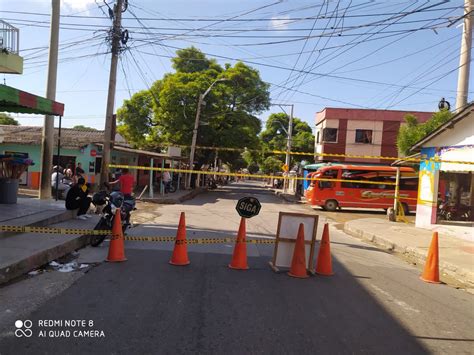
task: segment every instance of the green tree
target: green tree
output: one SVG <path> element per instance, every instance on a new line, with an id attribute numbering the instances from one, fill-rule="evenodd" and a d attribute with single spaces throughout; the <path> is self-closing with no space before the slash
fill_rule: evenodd
<path id="1" fill-rule="evenodd" d="M 82 130 L 97 130 L 94 128 L 82 125 L 76 125 L 72 127 L 73 129 Z"/>
<path id="2" fill-rule="evenodd" d="M 256 115 L 269 108 L 269 98 L 268 85 L 261 80 L 258 71 L 239 62 L 233 66 L 227 65 L 223 69 L 212 59 L 208 59 L 197 49 L 192 47 L 177 51 L 177 57 L 172 60 L 176 72 L 166 74 L 162 79 L 155 82 L 151 89 L 134 94 L 130 100 L 125 100 L 122 106 L 117 112 L 119 126 L 118 131 L 128 140 L 138 147 L 157 148 L 161 144 L 169 144 L 190 145 L 192 138 L 197 106 L 199 95 L 203 93 L 218 79 L 226 79 L 215 83 L 205 98 L 205 104 L 201 107 L 200 126 L 198 130 L 197 145 L 204 146 L 238 148 L 247 147 L 255 150 L 259 144 L 258 134 L 261 129 L 261 122 Z M 241 157 L 239 152 L 221 151 L 218 158 L 233 167 Z M 211 163 L 214 156 L 207 151 L 197 149 L 195 158 L 201 163 Z"/>
<path id="3" fill-rule="evenodd" d="M 266 128 L 260 135 L 264 149 L 267 150 L 277 150 L 286 151 L 287 147 L 287 134 L 289 121 L 289 117 L 284 113 L 276 113 L 269 116 L 266 123 Z M 293 118 L 292 145 L 292 151 L 311 153 L 314 152 L 314 136 L 312 133 L 311 127 L 305 122 L 297 118 Z M 291 156 L 292 164 L 296 161 L 299 157 Z M 283 162 L 284 160 L 283 156 L 277 158 Z M 281 170 L 281 163 L 278 170 Z"/>
<path id="4" fill-rule="evenodd" d="M 432 132 L 451 118 L 453 114 L 448 110 L 442 110 L 438 112 L 435 112 L 429 120 L 424 123 L 419 123 L 415 115 L 409 114 L 404 117 L 406 124 L 400 127 L 397 137 L 397 148 L 400 155 L 405 156 L 409 154 L 412 146 L 424 137 Z"/>
<path id="5" fill-rule="evenodd" d="M 262 163 L 260 166 L 262 170 L 265 174 L 280 172 L 282 171 L 281 167 L 283 166 L 284 162 L 284 161 L 280 159 L 275 156 L 268 156 Z"/>
<path id="6" fill-rule="evenodd" d="M 193 46 L 182 49 L 176 51 L 176 57 L 172 59 L 172 67 L 178 72 L 187 73 L 200 72 L 205 71 L 210 69 L 214 69 L 220 72 L 222 69 L 217 63 L 215 59 L 210 59 L 206 58 L 205 54 L 198 49 Z"/>
<path id="7" fill-rule="evenodd" d="M 19 124 L 19 122 L 9 115 L 5 113 L 0 113 L 0 125 L 13 125 L 18 126 Z"/>

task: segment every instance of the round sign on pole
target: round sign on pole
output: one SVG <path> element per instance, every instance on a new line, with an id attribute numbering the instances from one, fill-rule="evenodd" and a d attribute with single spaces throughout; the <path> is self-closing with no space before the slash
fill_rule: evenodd
<path id="1" fill-rule="evenodd" d="M 261 207 L 261 205 L 257 198 L 251 197 L 245 197 L 240 199 L 239 200 L 236 206 L 236 209 L 239 215 L 244 218 L 250 218 L 255 216 L 259 214 Z"/>

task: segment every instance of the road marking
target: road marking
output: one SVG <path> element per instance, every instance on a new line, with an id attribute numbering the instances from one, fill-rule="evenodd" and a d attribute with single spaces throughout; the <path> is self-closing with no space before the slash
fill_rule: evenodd
<path id="1" fill-rule="evenodd" d="M 395 298 L 389 293 L 380 288 L 379 287 L 372 284 L 371 286 L 376 290 L 387 297 L 387 300 L 396 304 L 405 310 L 409 312 L 420 313 L 420 310 L 416 309 L 417 308 L 412 307 L 405 302 L 397 299 Z"/>

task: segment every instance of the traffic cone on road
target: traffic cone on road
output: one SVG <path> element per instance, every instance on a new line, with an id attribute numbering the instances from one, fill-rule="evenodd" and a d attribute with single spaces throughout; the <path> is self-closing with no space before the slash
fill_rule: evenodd
<path id="1" fill-rule="evenodd" d="M 233 254 L 232 260 L 228 267 L 232 269 L 245 270 L 249 269 L 247 261 L 247 257 L 246 234 L 246 225 L 245 218 L 242 217 L 240 223 L 236 242 Z"/>
<path id="2" fill-rule="evenodd" d="M 330 276 L 334 274 L 332 270 L 332 260 L 330 250 L 329 230 L 328 223 L 325 223 L 319 249 L 317 261 L 317 265 L 315 271 L 318 274 L 326 276 Z"/>
<path id="3" fill-rule="evenodd" d="M 122 229 L 121 214 L 120 208 L 118 209 L 115 214 L 113 223 L 111 240 L 109 246 L 108 257 L 107 255 L 106 261 L 111 262 L 121 262 L 127 260 L 125 256 L 124 249 L 124 238 Z"/>
<path id="4" fill-rule="evenodd" d="M 175 241 L 175 245 L 171 259 L 169 262 L 170 264 L 180 266 L 184 266 L 190 264 L 187 252 L 186 233 L 185 217 L 185 213 L 181 212 L 177 233 Z"/>
<path id="5" fill-rule="evenodd" d="M 295 243 L 292 261 L 290 270 L 287 275 L 298 278 L 305 278 L 309 277 L 307 273 L 306 262 L 305 247 L 304 224 L 300 222 L 297 238 Z"/>
<path id="6" fill-rule="evenodd" d="M 434 283 L 440 283 L 439 276 L 439 260 L 438 237 L 438 232 L 434 232 L 432 238 L 432 239 L 427 257 L 425 267 L 423 272 L 420 278 L 425 282 Z"/>

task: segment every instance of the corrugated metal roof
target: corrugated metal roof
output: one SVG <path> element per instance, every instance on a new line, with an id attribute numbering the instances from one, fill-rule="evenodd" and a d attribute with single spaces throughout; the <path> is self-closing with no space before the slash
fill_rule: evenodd
<path id="1" fill-rule="evenodd" d="M 24 126 L 0 125 L 0 127 L 3 132 L 3 143 L 33 145 L 40 145 L 42 137 L 42 127 L 38 126 Z M 85 145 L 102 142 L 104 141 L 104 131 L 100 130 L 72 129 L 70 128 L 61 128 L 61 148 L 79 148 Z M 54 145 L 57 142 L 58 128 L 55 128 L 54 137 Z"/>

